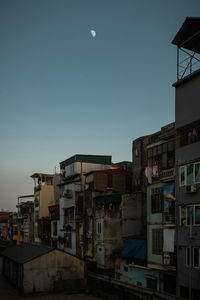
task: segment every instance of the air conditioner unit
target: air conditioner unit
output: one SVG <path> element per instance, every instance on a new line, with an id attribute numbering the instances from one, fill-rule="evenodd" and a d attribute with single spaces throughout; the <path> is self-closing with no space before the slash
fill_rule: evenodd
<path id="1" fill-rule="evenodd" d="M 185 188 L 185 192 L 188 193 L 192 193 L 196 192 L 196 184 L 192 184 L 194 185 L 187 185 Z"/>

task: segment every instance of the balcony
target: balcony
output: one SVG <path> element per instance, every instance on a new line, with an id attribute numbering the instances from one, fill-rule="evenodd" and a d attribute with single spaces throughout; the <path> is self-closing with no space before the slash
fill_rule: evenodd
<path id="1" fill-rule="evenodd" d="M 172 169 L 162 170 L 161 173 L 162 180 L 170 180 L 174 178 L 175 176 L 175 169 L 174 168 L 170 168 Z"/>

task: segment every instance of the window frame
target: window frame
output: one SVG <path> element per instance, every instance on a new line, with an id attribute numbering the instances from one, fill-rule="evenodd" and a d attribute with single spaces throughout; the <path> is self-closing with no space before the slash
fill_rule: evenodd
<path id="1" fill-rule="evenodd" d="M 195 214 L 196 210 L 196 207 L 200 207 L 200 204 L 194 204 L 192 205 L 188 205 L 185 207 L 186 209 L 185 215 L 186 219 L 185 217 L 186 221 L 186 225 L 185 223 L 186 226 L 190 226 L 190 223 L 189 225 L 187 221 L 188 219 L 188 208 L 191 207 L 193 208 L 192 219 L 192 226 L 200 226 L 200 222 L 199 224 L 196 224 L 196 218 Z"/>
<path id="2" fill-rule="evenodd" d="M 180 187 L 196 184 L 200 183 L 200 178 L 199 181 L 196 181 L 195 170 L 196 172 L 196 165 L 200 165 L 200 161 L 192 163 L 190 163 L 185 165 L 179 166 L 179 187 Z M 189 165 L 193 165 L 193 183 L 189 184 L 188 183 L 187 168 Z M 184 168 L 184 183 L 181 184 L 181 169 Z"/>
<path id="3" fill-rule="evenodd" d="M 199 269 L 200 267 L 200 247 L 193 247 L 193 252 L 192 250 L 193 257 L 192 261 L 193 265 L 193 268 Z M 194 266 L 194 250 L 197 249 L 198 249 L 198 266 Z"/>

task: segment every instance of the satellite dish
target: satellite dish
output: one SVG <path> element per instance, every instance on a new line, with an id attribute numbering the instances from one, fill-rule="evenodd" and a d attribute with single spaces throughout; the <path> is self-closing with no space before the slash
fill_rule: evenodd
<path id="1" fill-rule="evenodd" d="M 90 30 L 90 33 L 94 39 L 95 35 L 96 37 L 96 32 L 94 30 Z"/>

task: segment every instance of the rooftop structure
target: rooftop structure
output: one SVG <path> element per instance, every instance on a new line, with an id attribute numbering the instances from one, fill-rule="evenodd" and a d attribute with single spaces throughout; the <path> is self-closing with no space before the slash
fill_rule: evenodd
<path id="1" fill-rule="evenodd" d="M 195 71 L 199 69 L 200 63 L 200 18 L 198 17 L 186 17 L 185 21 L 180 29 L 172 41 L 172 45 L 173 44 L 177 46 L 177 79 L 178 81 L 182 79 L 186 76 L 189 75 Z"/>

